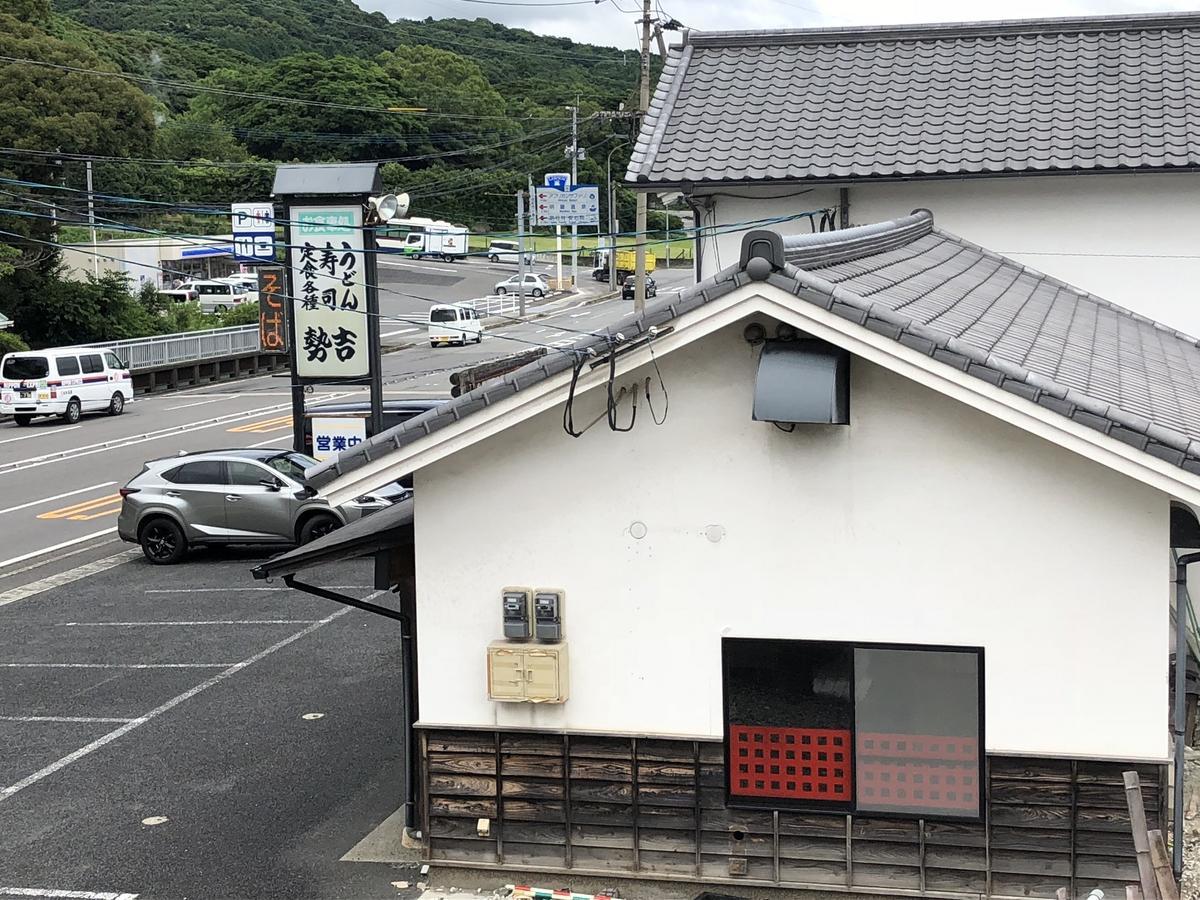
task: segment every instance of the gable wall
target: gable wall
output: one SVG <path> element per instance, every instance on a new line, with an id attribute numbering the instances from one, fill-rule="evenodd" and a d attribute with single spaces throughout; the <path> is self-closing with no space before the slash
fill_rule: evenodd
<path id="1" fill-rule="evenodd" d="M 852 363 L 851 426 L 798 427 L 792 435 L 750 418 L 756 358 L 737 325 L 691 344 L 660 361 L 671 402 L 666 425 L 655 427 L 643 402 L 634 432 L 614 435 L 602 421 L 576 441 L 562 433 L 560 406 L 416 473 L 416 533 L 421 721 L 431 724 L 553 728 L 714 737 L 722 734 L 721 635 L 984 646 L 988 751 L 1163 758 L 1168 754 L 1166 719 L 1168 497 L 859 359 Z M 500 590 L 510 584 L 564 589 L 571 695 L 563 706 L 493 703 L 486 698 L 485 647 L 500 636 Z M 575 422 L 588 423 L 604 410 L 594 391 L 576 401 Z M 646 524 L 643 540 L 630 536 L 633 522 Z"/>
<path id="2" fill-rule="evenodd" d="M 863 225 L 907 215 L 918 207 L 932 210 L 935 226 L 1192 335 L 1200 336 L 1200 303 L 1196 289 L 1200 275 L 1200 174 L 1161 174 L 998 177 L 935 181 L 858 184 L 850 185 L 850 216 L 853 224 Z M 838 204 L 838 188 L 818 188 L 808 193 L 780 196 L 803 188 L 737 188 L 715 198 L 715 221 L 719 227 Z M 705 242 L 704 278 L 738 260 L 742 232 L 737 230 Z M 807 219 L 770 226 L 784 233 L 810 233 Z"/>

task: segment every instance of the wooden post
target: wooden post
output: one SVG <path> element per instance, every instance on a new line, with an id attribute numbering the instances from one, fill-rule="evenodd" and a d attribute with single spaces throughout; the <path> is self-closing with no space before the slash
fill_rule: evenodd
<path id="1" fill-rule="evenodd" d="M 1180 895 L 1171 866 L 1171 861 L 1162 832 L 1156 829 L 1148 832 L 1148 841 L 1157 887 L 1162 900 L 1180 900 Z"/>
<path id="2" fill-rule="evenodd" d="M 1140 785 L 1140 779 L 1136 771 L 1126 771 L 1123 775 L 1128 810 L 1130 815 L 1133 841 L 1137 857 L 1140 885 L 1145 900 L 1160 900 L 1151 858 L 1143 800 Z"/>
<path id="3" fill-rule="evenodd" d="M 1126 885 L 1126 900 L 1143 900 L 1142 893 L 1140 887 L 1136 885 Z"/>

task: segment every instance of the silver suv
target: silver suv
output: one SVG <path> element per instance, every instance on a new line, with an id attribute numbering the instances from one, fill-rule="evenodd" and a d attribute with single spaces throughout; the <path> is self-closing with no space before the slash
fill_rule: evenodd
<path id="1" fill-rule="evenodd" d="M 280 449 L 238 449 L 190 454 L 150 461 L 120 492 L 123 500 L 117 528 L 121 539 L 140 544 L 147 559 L 156 565 L 180 562 L 191 544 L 257 544 L 290 545 L 308 542 L 345 524 L 344 517 L 304 483 L 304 470 L 317 461 L 302 454 Z"/>

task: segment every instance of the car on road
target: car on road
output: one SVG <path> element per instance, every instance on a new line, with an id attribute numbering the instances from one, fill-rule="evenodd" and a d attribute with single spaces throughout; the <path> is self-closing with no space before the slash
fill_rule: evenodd
<path id="1" fill-rule="evenodd" d="M 105 412 L 111 415 L 120 415 L 133 395 L 132 376 L 128 367 L 113 351 L 100 348 L 77 347 L 8 353 L 0 361 L 0 414 L 11 415 L 18 426 L 28 426 L 34 417 L 57 416 L 70 425 L 77 423 L 84 412 Z"/>
<path id="2" fill-rule="evenodd" d="M 305 469 L 318 464 L 315 459 L 289 450 L 264 448 L 201 452 L 163 458 L 146 462 L 141 472 L 120 489 L 122 504 L 117 523 L 118 534 L 123 540 L 140 545 L 148 561 L 163 566 L 181 561 L 190 547 L 198 545 L 293 545 L 306 543 L 345 525 L 346 513 L 327 504 L 304 480 Z"/>
<path id="3" fill-rule="evenodd" d="M 429 311 L 428 336 L 431 347 L 456 343 L 464 347 L 469 340 L 477 344 L 483 340 L 482 320 L 474 307 L 468 304 L 433 305 Z"/>
<path id="4" fill-rule="evenodd" d="M 183 283 L 178 290 L 192 293 L 199 302 L 202 312 L 209 313 L 234 307 L 249 301 L 252 297 L 245 284 L 219 280 L 194 280 Z"/>
<path id="5" fill-rule="evenodd" d="M 635 297 L 636 289 L 636 275 L 629 275 L 625 279 L 622 285 L 622 300 L 630 300 Z M 645 297 L 650 298 L 655 297 L 657 293 L 657 286 L 655 280 L 647 274 L 645 282 Z"/>
<path id="6" fill-rule="evenodd" d="M 537 298 L 545 296 L 550 290 L 548 281 L 545 275 L 531 273 L 527 273 L 523 276 L 525 293 Z M 504 295 L 510 292 L 519 294 L 522 283 L 522 276 L 518 274 L 496 283 L 493 291 L 499 295 Z"/>
<path id="7" fill-rule="evenodd" d="M 494 263 L 503 262 L 520 263 L 520 246 L 517 241 L 501 240 L 491 240 L 487 252 L 488 259 Z M 534 260 L 534 253 L 527 250 L 525 254 L 525 262 L 530 265 Z"/>

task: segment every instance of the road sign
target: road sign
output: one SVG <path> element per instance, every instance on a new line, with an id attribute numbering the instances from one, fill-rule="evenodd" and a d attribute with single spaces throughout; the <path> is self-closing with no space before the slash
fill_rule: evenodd
<path id="1" fill-rule="evenodd" d="M 544 186 L 552 188 L 561 191 L 570 191 L 571 177 L 569 173 L 548 173 L 544 175 Z"/>
<path id="2" fill-rule="evenodd" d="M 285 275 L 283 266 L 262 266 L 257 269 L 260 312 L 260 352 L 274 354 L 288 354 L 287 336 L 287 305 L 285 297 Z"/>
<path id="3" fill-rule="evenodd" d="M 552 225 L 570 226 L 575 225 L 599 225 L 599 188 L 594 185 L 578 185 L 566 191 L 558 190 L 552 187 L 534 187 L 534 224 L 543 226 Z"/>
<path id="4" fill-rule="evenodd" d="M 275 260 L 275 228 L 274 209 L 272 203 L 232 203 L 231 209 L 234 255 L 236 259 L 252 262 L 271 262 Z"/>
<path id="5" fill-rule="evenodd" d="M 312 417 L 312 431 L 313 441 L 312 456 L 320 462 L 328 459 L 363 442 L 366 438 L 366 419 L 362 417 Z"/>

